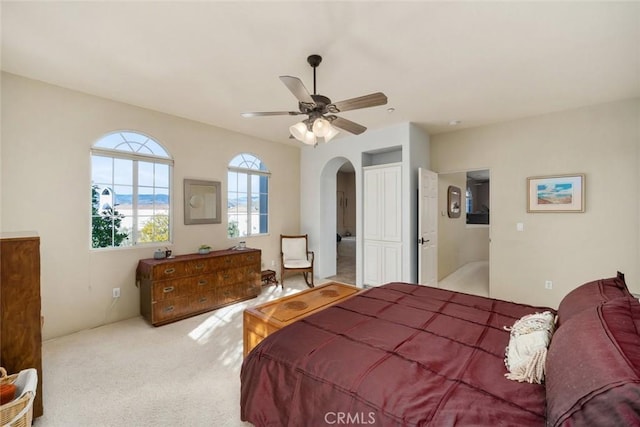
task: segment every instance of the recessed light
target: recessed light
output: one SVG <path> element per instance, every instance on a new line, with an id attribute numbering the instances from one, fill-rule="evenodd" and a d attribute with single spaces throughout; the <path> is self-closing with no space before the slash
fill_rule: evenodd
<path id="1" fill-rule="evenodd" d="M 451 120 L 449 123 L 450 126 L 456 126 L 460 124 L 462 122 L 459 120 Z"/>
<path id="2" fill-rule="evenodd" d="M 393 113 L 395 110 L 396 109 L 392 107 L 388 107 L 390 108 L 387 108 L 387 112 L 389 113 Z"/>

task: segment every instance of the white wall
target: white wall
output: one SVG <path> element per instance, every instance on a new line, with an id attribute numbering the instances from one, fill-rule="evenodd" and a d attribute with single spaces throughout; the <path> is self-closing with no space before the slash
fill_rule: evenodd
<path id="1" fill-rule="evenodd" d="M 177 254 L 193 253 L 202 242 L 216 249 L 228 248 L 236 243 L 226 237 L 226 224 L 183 225 L 183 178 L 221 180 L 223 192 L 223 218 L 226 218 L 226 172 L 228 163 L 238 152 L 250 152 L 261 158 L 272 173 L 270 181 L 270 235 L 245 239 L 248 246 L 261 249 L 263 262 L 268 267 L 279 258 L 279 234 L 299 232 L 299 148 L 268 142 L 200 123 L 76 92 L 9 74 L 2 73 L 1 184 L 1 231 L 36 230 L 41 238 L 41 289 L 45 339 L 139 315 L 139 295 L 135 283 L 135 271 L 138 259 L 151 257 L 156 246 L 103 250 L 90 250 L 90 147 L 101 136 L 113 130 L 127 129 L 140 131 L 157 139 L 171 154 L 175 161 L 173 173 L 173 244 L 169 247 Z M 121 287 L 122 297 L 112 305 L 111 291 L 113 287 Z"/>
<path id="2" fill-rule="evenodd" d="M 356 283 L 362 286 L 362 179 L 363 153 L 393 147 L 402 147 L 403 182 L 404 198 L 406 205 L 403 211 L 403 253 L 408 254 L 403 265 L 403 280 L 416 281 L 417 250 L 415 243 L 417 239 L 417 200 L 415 192 L 417 188 L 417 166 L 429 167 L 429 136 L 411 123 L 404 123 L 399 125 L 374 131 L 370 130 L 359 136 L 342 136 L 333 140 L 327 144 L 320 144 L 316 147 L 304 147 L 301 151 L 301 196 L 301 231 L 309 234 L 310 247 L 316 254 L 316 275 L 321 278 L 336 275 L 335 259 L 336 255 L 335 233 L 336 225 L 335 215 L 336 173 L 342 164 L 348 160 L 353 164 L 356 172 L 356 215 L 357 219 L 356 232 Z"/>
<path id="3" fill-rule="evenodd" d="M 505 123 L 431 136 L 432 166 L 438 173 L 483 168 L 491 168 L 491 276 L 490 293 L 493 297 L 556 307 L 564 295 L 580 284 L 594 279 L 613 276 L 619 270 L 626 273 L 628 285 L 635 292 L 640 292 L 639 259 L 640 229 L 639 225 L 640 99 L 632 99 L 539 116 Z M 586 213 L 526 213 L 526 177 L 568 173 L 586 173 Z M 553 290 L 544 290 L 544 280 L 553 280 Z M 524 223 L 524 232 L 515 231 L 517 222 Z"/>

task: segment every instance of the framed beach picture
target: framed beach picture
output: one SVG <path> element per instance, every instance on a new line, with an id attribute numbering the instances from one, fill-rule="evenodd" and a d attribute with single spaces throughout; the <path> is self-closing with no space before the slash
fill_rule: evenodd
<path id="1" fill-rule="evenodd" d="M 572 174 L 570 175 L 560 175 L 554 176 L 532 177 L 527 178 L 528 195 L 527 208 L 527 212 L 585 212 L 584 198 L 585 190 L 585 174 Z"/>

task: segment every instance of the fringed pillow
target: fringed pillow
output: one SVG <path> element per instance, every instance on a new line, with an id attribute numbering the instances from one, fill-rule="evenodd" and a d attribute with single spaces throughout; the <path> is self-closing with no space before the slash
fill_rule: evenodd
<path id="1" fill-rule="evenodd" d="M 549 311 L 527 315 L 516 321 L 512 327 L 503 327 L 510 332 L 509 344 L 505 351 L 505 364 L 508 372 L 504 377 L 515 381 L 541 384 L 544 379 L 545 363 L 548 346 L 555 328 L 555 315 Z"/>

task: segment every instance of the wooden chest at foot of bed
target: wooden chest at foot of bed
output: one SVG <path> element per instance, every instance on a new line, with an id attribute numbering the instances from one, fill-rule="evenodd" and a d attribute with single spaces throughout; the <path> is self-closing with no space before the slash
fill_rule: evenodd
<path id="1" fill-rule="evenodd" d="M 243 316 L 243 333 L 244 357 L 259 343 L 269 335 L 287 325 L 324 309 L 336 303 L 345 300 L 361 290 L 353 286 L 337 282 L 332 282 L 260 305 L 245 309 Z"/>

